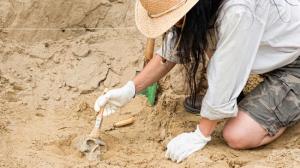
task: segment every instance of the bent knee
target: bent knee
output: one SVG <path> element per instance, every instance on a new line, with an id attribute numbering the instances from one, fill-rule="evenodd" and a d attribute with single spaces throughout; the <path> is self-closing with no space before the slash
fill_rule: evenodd
<path id="1" fill-rule="evenodd" d="M 225 128 L 223 131 L 223 137 L 226 142 L 230 148 L 241 150 L 239 149 L 245 149 L 249 148 L 249 137 L 242 133 L 236 132 Z"/>

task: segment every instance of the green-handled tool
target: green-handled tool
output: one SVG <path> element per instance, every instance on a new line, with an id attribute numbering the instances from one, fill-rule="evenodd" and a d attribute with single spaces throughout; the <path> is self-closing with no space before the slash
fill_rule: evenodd
<path id="1" fill-rule="evenodd" d="M 146 96 L 149 103 L 152 107 L 155 103 L 156 95 L 158 87 L 158 83 L 156 82 L 149 86 L 143 91 L 141 93 Z M 155 39 L 148 38 L 147 41 L 145 50 L 145 54 L 144 67 L 153 57 L 155 43 Z"/>

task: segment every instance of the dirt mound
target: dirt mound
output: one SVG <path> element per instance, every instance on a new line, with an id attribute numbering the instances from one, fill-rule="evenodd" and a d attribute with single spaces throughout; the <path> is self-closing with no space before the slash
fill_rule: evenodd
<path id="1" fill-rule="evenodd" d="M 70 1 L 62 0 L 2 0 L 0 6 L 0 27 L 5 28 L 0 30 L 0 152 L 0 167 L 120 167 L 227 167 L 231 168 L 248 167 L 297 167 L 300 163 L 300 138 L 299 125 L 292 127 L 277 141 L 259 149 L 248 151 L 238 151 L 228 148 L 221 136 L 222 124 L 213 135 L 213 141 L 202 151 L 197 153 L 181 164 L 176 164 L 164 158 L 165 147 L 171 138 L 184 131 L 193 131 L 200 117 L 185 112 L 182 105 L 185 94 L 184 84 L 182 80 L 182 67 L 176 67 L 171 74 L 161 80 L 160 91 L 157 105 L 153 107 L 148 106 L 146 100 L 143 96 L 139 96 L 132 102 L 118 113 L 104 119 L 101 138 L 108 144 L 101 161 L 88 162 L 76 149 L 76 139 L 89 134 L 94 124 L 95 114 L 92 108 L 95 100 L 106 88 L 118 87 L 124 84 L 143 68 L 143 51 L 145 39 L 135 29 L 129 28 L 134 25 L 133 18 L 134 1 L 126 0 L 74 0 Z M 116 129 L 112 127 L 113 122 L 133 117 L 135 121 L 132 125 Z M 18 28 L 28 28 L 22 31 Z M 53 29 L 45 31 L 47 27 Z M 29 28 L 41 28 L 32 30 Z"/>

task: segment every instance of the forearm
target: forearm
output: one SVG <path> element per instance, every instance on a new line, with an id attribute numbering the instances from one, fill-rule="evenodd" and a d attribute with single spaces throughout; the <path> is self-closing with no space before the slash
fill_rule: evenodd
<path id="1" fill-rule="evenodd" d="M 199 124 L 199 128 L 203 135 L 207 137 L 211 135 L 215 129 L 217 125 L 217 122 L 219 121 L 215 120 L 210 120 L 206 118 L 201 118 Z"/>
<path id="2" fill-rule="evenodd" d="M 146 88 L 148 86 L 155 82 L 156 82 L 168 73 L 176 64 L 172 62 L 168 61 L 162 64 L 162 57 L 158 56 L 160 55 L 155 55 L 153 58 L 145 67 L 134 79 L 133 81 L 134 81 L 136 89 L 136 92 L 139 92 Z"/>

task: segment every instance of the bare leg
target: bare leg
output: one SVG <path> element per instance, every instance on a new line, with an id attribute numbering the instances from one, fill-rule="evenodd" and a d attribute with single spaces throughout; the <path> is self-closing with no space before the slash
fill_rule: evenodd
<path id="1" fill-rule="evenodd" d="M 267 131 L 258 123 L 249 116 L 246 112 L 240 111 L 237 117 L 235 118 L 230 119 L 226 124 L 223 131 L 223 136 L 225 140 L 228 144 L 231 147 L 235 149 L 248 149 L 258 147 L 269 143 L 273 141 L 279 137 L 284 132 L 286 128 L 282 128 L 275 136 L 272 136 L 268 135 Z"/>

